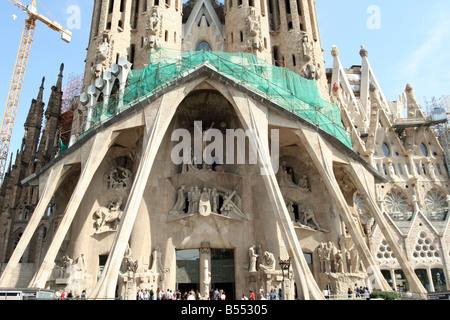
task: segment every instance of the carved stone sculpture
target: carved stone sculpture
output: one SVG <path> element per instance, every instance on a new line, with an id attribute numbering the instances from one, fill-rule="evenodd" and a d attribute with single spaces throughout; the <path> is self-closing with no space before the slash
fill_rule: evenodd
<path id="1" fill-rule="evenodd" d="M 306 226 L 311 227 L 318 231 L 322 230 L 322 229 L 315 218 L 314 210 L 311 208 L 307 208 L 302 210 L 301 211 L 301 218 L 299 221 L 299 223 Z"/>
<path id="2" fill-rule="evenodd" d="M 273 254 L 267 251 L 264 252 L 264 257 L 263 264 L 260 264 L 259 266 L 260 270 L 275 270 L 276 261 Z"/>
<path id="3" fill-rule="evenodd" d="M 214 213 L 218 214 L 219 198 L 219 193 L 218 193 L 216 188 L 213 188 L 211 195 L 211 211 Z"/>
<path id="4" fill-rule="evenodd" d="M 255 272 L 257 271 L 256 266 L 257 264 L 257 260 L 259 256 L 256 251 L 256 246 L 254 245 L 249 248 L 249 256 L 250 262 L 249 271 L 251 272 Z"/>
<path id="5" fill-rule="evenodd" d="M 209 191 L 205 188 L 203 188 L 200 198 L 199 203 L 199 213 L 203 216 L 208 216 L 211 212 L 211 198 L 210 191 Z"/>
<path id="6" fill-rule="evenodd" d="M 148 26 L 147 29 L 151 35 L 155 35 L 158 33 L 161 20 L 160 19 L 158 16 L 158 12 L 156 11 L 157 10 L 153 11 L 148 22 Z"/>
<path id="7" fill-rule="evenodd" d="M 301 39 L 299 47 L 299 51 L 302 64 L 305 64 L 312 60 L 312 51 L 313 51 L 311 43 L 309 41 L 309 37 L 305 34 Z"/>
<path id="8" fill-rule="evenodd" d="M 179 212 L 184 213 L 184 211 L 186 207 L 186 196 L 185 187 L 183 184 L 178 191 L 177 203 L 176 201 L 175 205 L 172 210 L 174 212 Z"/>
<path id="9" fill-rule="evenodd" d="M 119 196 L 112 201 L 107 207 L 101 207 L 94 212 L 95 225 L 96 229 L 96 233 L 100 233 L 110 231 L 116 231 L 119 222 L 121 218 L 123 212 L 121 209 L 122 201 L 122 197 Z"/>
<path id="10" fill-rule="evenodd" d="M 107 189 L 108 190 L 128 189 L 132 187 L 132 172 L 128 169 L 121 167 L 117 167 L 109 172 L 106 179 Z"/>
<path id="11" fill-rule="evenodd" d="M 249 11 L 249 13 L 247 17 L 247 27 L 249 39 L 246 44 L 247 44 L 247 49 L 250 51 L 257 50 L 262 51 L 263 47 L 263 46 L 261 38 L 261 26 L 260 17 L 257 17 L 255 13 L 255 8 L 251 7 Z"/>

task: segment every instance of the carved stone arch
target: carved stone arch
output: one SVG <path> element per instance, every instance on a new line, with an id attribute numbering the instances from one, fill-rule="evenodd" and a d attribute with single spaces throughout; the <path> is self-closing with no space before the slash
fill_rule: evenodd
<path id="1" fill-rule="evenodd" d="M 10 255 L 11 256 L 20 240 L 24 231 L 24 228 L 20 227 L 11 233 L 10 241 L 8 241 L 7 258 L 9 259 Z"/>

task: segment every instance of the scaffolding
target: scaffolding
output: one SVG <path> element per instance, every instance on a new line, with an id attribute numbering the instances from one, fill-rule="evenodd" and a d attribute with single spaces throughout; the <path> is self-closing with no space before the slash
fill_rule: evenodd
<path id="1" fill-rule="evenodd" d="M 350 135 L 343 127 L 338 106 L 321 98 L 319 90 L 315 81 L 306 79 L 288 69 L 275 66 L 248 53 L 230 53 L 210 51 L 199 51 L 181 52 L 159 48 L 150 54 L 150 63 L 148 67 L 140 70 L 132 70 L 129 76 L 125 90 L 116 92 L 108 97 L 97 102 L 93 109 L 90 130 L 92 130 L 134 104 L 138 101 L 151 97 L 161 90 L 169 86 L 203 66 L 208 67 L 222 76 L 244 87 L 250 91 L 293 113 L 336 138 L 349 148 L 352 148 Z"/>
<path id="2" fill-rule="evenodd" d="M 436 123 L 433 128 L 436 135 L 443 149 L 446 167 L 450 176 L 450 152 L 449 148 L 450 144 L 450 134 L 448 124 L 449 107 L 446 102 L 447 97 L 443 96 L 439 98 L 432 97 L 431 101 L 428 101 L 425 97 L 426 109 L 427 113 L 430 120 Z"/>

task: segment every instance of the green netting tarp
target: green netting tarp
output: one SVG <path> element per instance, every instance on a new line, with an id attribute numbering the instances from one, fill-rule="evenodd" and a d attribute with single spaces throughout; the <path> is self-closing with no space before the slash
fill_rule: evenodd
<path id="1" fill-rule="evenodd" d="M 287 110 L 297 115 L 334 136 L 351 149 L 351 141 L 350 134 L 343 129 L 338 106 L 321 98 L 316 82 L 302 77 L 289 69 L 277 67 L 251 54 L 245 53 L 230 53 L 211 51 L 200 51 L 180 52 L 160 48 L 151 53 L 149 66 L 144 69 L 131 71 L 125 91 L 119 98 L 115 97 L 104 103 L 99 104 L 93 114 L 93 122 L 102 122 L 116 114 L 119 103 L 121 109 L 140 98 L 151 95 L 175 81 L 194 71 L 205 64 L 224 76 L 242 85 Z"/>

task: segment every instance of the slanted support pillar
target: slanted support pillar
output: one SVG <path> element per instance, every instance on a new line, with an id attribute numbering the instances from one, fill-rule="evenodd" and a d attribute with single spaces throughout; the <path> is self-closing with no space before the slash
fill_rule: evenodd
<path id="1" fill-rule="evenodd" d="M 268 134 L 268 115 L 249 98 L 233 88 L 229 88 L 236 104 L 237 113 L 245 126 L 253 131 L 253 133 L 250 138 L 250 143 L 256 150 L 263 180 L 266 188 L 268 196 L 273 206 L 273 213 L 282 235 L 286 246 L 293 270 L 297 286 L 297 292 L 300 299 L 307 300 L 323 300 L 324 298 L 309 268 L 305 259 L 291 219 L 284 200 L 275 174 L 279 167 L 274 168 L 277 163 L 272 163 L 271 155 L 269 151 Z M 272 157 L 274 152 L 279 150 L 272 150 Z"/>
<path id="2" fill-rule="evenodd" d="M 356 163 L 351 163 L 348 169 L 353 181 L 356 185 L 357 189 L 359 190 L 366 201 L 366 203 L 370 209 L 375 220 L 392 250 L 406 277 L 410 286 L 411 291 L 416 293 L 427 294 L 427 291 L 421 283 L 414 271 L 410 265 L 405 254 L 398 244 L 398 242 L 394 237 L 386 220 L 383 215 L 383 213 L 378 206 L 376 200 L 371 192 L 368 191 L 367 180 L 365 176 L 367 173 L 365 169 L 361 168 L 361 165 Z"/>
<path id="3" fill-rule="evenodd" d="M 55 191 L 59 187 L 61 180 L 61 176 L 63 175 L 64 167 L 62 162 L 59 162 L 51 168 L 45 178 L 43 174 L 39 179 L 47 179 L 43 184 L 43 188 L 39 190 L 41 196 L 39 201 L 30 220 L 7 265 L 0 279 L 0 287 L 9 287 L 10 285 L 11 278 L 21 259 L 44 215 Z"/>
<path id="4" fill-rule="evenodd" d="M 197 80 L 187 85 L 187 88 L 182 86 L 175 90 L 166 94 L 151 106 L 146 108 L 145 112 L 146 130 L 144 137 L 142 157 L 133 184 L 129 197 L 112 246 L 111 251 L 102 274 L 89 298 L 114 298 L 116 286 L 120 269 L 124 256 L 141 203 L 143 195 L 145 189 L 158 151 L 172 119 L 176 111 L 179 104 L 184 96 L 183 92 L 192 90 L 201 80 Z"/>
<path id="5" fill-rule="evenodd" d="M 38 271 L 33 278 L 29 286 L 35 288 L 43 288 L 45 285 L 54 267 L 56 257 L 63 241 L 70 227 L 83 198 L 97 169 L 108 151 L 113 139 L 112 129 L 99 132 L 87 146 L 87 156 L 85 161 L 82 165 L 81 173 L 75 189 L 66 207 L 63 217 L 42 263 Z"/>
<path id="6" fill-rule="evenodd" d="M 332 151 L 325 143 L 320 135 L 315 131 L 307 129 L 300 129 L 295 131 L 296 134 L 309 154 L 326 185 L 334 203 L 338 209 L 341 217 L 347 227 L 350 234 L 354 242 L 359 255 L 365 266 L 370 280 L 373 286 L 384 291 L 391 291 L 390 286 L 384 278 L 375 260 L 372 256 L 361 232 L 353 218 L 344 196 L 334 175 L 332 160 L 333 158 Z"/>

